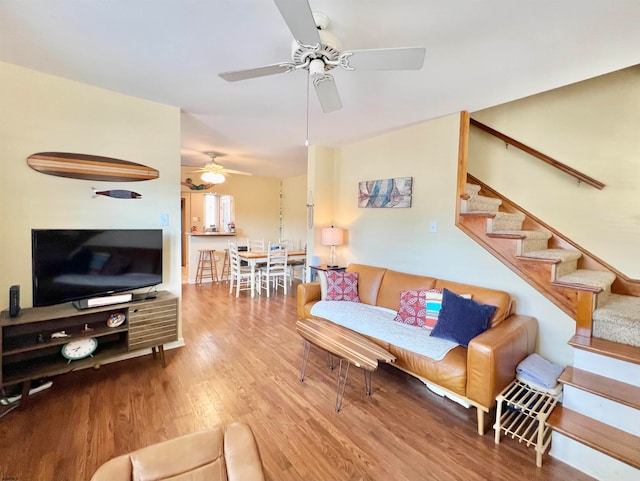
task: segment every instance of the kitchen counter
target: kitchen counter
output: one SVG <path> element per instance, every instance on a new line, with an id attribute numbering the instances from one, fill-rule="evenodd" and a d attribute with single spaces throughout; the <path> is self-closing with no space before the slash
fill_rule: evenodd
<path id="1" fill-rule="evenodd" d="M 193 232 L 186 235 L 185 239 L 187 246 L 187 258 L 188 270 L 187 282 L 191 284 L 195 283 L 199 254 L 198 250 L 203 249 L 210 249 L 215 250 L 215 257 L 217 257 L 217 267 L 218 275 L 221 275 L 224 258 L 224 252 L 228 247 L 228 241 L 236 237 L 236 233 L 212 232 Z"/>

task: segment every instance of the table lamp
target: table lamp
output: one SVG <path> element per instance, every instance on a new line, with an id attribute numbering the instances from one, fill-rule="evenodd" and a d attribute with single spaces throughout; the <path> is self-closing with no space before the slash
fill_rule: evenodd
<path id="1" fill-rule="evenodd" d="M 344 240 L 344 230 L 341 228 L 337 228 L 332 226 L 331 228 L 322 228 L 322 245 L 331 246 L 330 255 L 327 262 L 327 267 L 338 267 L 337 257 L 335 250 L 335 246 L 343 244 Z"/>

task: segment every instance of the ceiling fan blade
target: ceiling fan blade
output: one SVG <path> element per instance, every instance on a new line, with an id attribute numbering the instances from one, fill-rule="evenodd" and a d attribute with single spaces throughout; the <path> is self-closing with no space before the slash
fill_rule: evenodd
<path id="1" fill-rule="evenodd" d="M 321 43 L 321 41 L 310 6 L 306 0 L 274 0 L 276 5 L 285 21 L 295 40 L 304 45 L 312 46 Z"/>
<path id="2" fill-rule="evenodd" d="M 221 78 L 227 81 L 232 82 L 254 78 L 287 72 L 296 65 L 289 63 L 279 63 L 251 69 L 240 70 L 236 71 L 224 72 L 218 74 Z"/>
<path id="3" fill-rule="evenodd" d="M 334 80 L 332 76 L 328 74 L 324 74 L 313 79 L 313 83 L 324 114 L 341 109 L 342 105 L 340 97 Z"/>
<path id="4" fill-rule="evenodd" d="M 240 171 L 224 168 L 221 173 L 237 174 L 241 175 L 252 176 L 253 174 L 246 172 Z"/>
<path id="5" fill-rule="evenodd" d="M 343 68 L 357 70 L 417 70 L 423 67 L 426 51 L 425 47 L 410 47 L 408 48 L 372 49 L 364 50 L 356 50 L 343 52 L 341 56 L 346 64 Z"/>

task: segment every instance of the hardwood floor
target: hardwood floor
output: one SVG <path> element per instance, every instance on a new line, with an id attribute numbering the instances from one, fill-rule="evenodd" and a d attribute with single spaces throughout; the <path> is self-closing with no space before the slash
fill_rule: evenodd
<path id="1" fill-rule="evenodd" d="M 98 466 L 114 456 L 166 439 L 234 420 L 249 422 L 256 436 L 267 477 L 271 480 L 578 480 L 592 478 L 546 455 L 541 469 L 535 466 L 535 452 L 508 438 L 495 445 L 491 427 L 485 436 L 476 435 L 476 413 L 428 391 L 420 381 L 387 365 L 372 375 L 372 397 L 364 395 L 363 376 L 357 368 L 351 369 L 340 414 L 335 412 L 336 372 L 327 369 L 326 355 L 312 347 L 304 384 L 298 381 L 302 350 L 301 338 L 296 334 L 295 285 L 290 294 L 252 299 L 243 291 L 239 299 L 228 295 L 228 284 L 202 286 L 184 285 L 182 302 L 184 347 L 166 351 L 167 368 L 163 369 L 150 355 L 56 377 L 51 389 L 33 396 L 24 408 L 15 410 L 0 419 L 0 480 L 88 480 Z"/>

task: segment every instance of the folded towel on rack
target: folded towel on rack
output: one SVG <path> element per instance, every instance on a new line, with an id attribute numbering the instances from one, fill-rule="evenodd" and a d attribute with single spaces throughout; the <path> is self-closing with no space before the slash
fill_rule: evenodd
<path id="1" fill-rule="evenodd" d="M 547 393 L 553 396 L 558 396 L 562 392 L 563 388 L 561 383 L 556 383 L 555 387 L 548 388 L 541 385 L 531 380 L 524 377 L 520 374 L 516 374 L 516 379 L 527 385 L 531 388 L 535 390 L 543 393 Z"/>
<path id="2" fill-rule="evenodd" d="M 564 366 L 552 363 L 535 353 L 525 358 L 517 367 L 516 372 L 525 383 L 528 380 L 536 384 L 549 389 L 556 386 L 558 378 L 564 369 Z"/>

